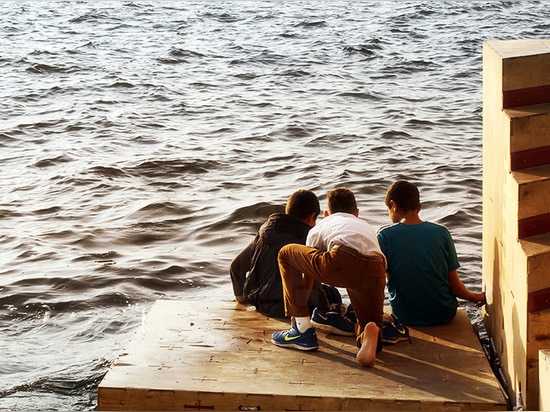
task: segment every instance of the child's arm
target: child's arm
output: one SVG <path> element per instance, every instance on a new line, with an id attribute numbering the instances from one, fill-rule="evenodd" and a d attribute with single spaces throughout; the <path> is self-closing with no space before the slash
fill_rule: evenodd
<path id="1" fill-rule="evenodd" d="M 485 292 L 473 292 L 468 289 L 463 283 L 460 279 L 456 269 L 448 273 L 448 277 L 450 285 L 450 291 L 453 296 L 473 302 L 474 302 L 477 307 L 483 306 L 486 302 L 485 297 Z"/>
<path id="2" fill-rule="evenodd" d="M 229 270 L 235 297 L 238 302 L 244 303 L 244 286 L 249 268 L 250 268 L 252 257 L 255 245 L 254 240 L 246 246 L 231 262 Z"/>

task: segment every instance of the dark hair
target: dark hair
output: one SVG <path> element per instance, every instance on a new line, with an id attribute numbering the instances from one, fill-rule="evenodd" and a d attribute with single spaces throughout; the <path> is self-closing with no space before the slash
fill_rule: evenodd
<path id="1" fill-rule="evenodd" d="M 340 212 L 349 213 L 353 213 L 357 210 L 357 206 L 355 197 L 353 192 L 349 189 L 345 187 L 338 187 L 331 190 L 327 192 L 327 204 L 329 213 L 335 213 Z"/>
<path id="2" fill-rule="evenodd" d="M 397 180 L 388 189 L 386 195 L 385 203 L 388 208 L 390 208 L 390 201 L 392 200 L 404 211 L 409 211 L 418 209 L 420 202 L 420 197 L 418 188 L 414 184 L 404 180 Z"/>
<path id="3" fill-rule="evenodd" d="M 306 218 L 313 213 L 316 213 L 316 217 L 320 212 L 320 206 L 319 201 L 317 197 L 312 191 L 308 190 L 299 190 L 295 192 L 288 198 L 285 210 L 285 214 L 286 213 L 301 220 Z"/>

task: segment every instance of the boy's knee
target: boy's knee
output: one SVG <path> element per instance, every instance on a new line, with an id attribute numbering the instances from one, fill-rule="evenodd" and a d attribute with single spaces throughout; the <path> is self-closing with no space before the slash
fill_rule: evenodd
<path id="1" fill-rule="evenodd" d="M 287 244 L 280 249 L 278 253 L 278 261 L 281 262 L 281 260 L 284 260 L 288 252 L 288 251 L 290 244 Z"/>
<path id="2" fill-rule="evenodd" d="M 291 243 L 285 245 L 279 250 L 278 255 L 279 260 L 281 257 L 285 258 L 285 257 L 294 253 L 301 252 L 301 248 L 302 248 L 306 247 L 304 245 Z"/>

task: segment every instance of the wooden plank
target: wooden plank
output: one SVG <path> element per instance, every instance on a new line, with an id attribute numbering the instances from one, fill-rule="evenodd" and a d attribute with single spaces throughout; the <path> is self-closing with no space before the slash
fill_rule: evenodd
<path id="1" fill-rule="evenodd" d="M 535 167 L 547 164 L 550 164 L 550 146 L 544 146 L 511 153 L 511 171 L 519 170 L 524 168 L 528 168 Z"/>
<path id="2" fill-rule="evenodd" d="M 506 121 L 510 123 L 510 152 L 512 156 L 512 170 L 528 167 L 524 165 L 517 165 L 514 168 L 514 156 L 522 152 L 529 152 L 530 150 L 544 148 L 550 145 L 550 132 L 548 128 L 550 113 L 550 103 L 548 104 L 542 104 L 531 106 L 505 110 L 505 113 L 508 118 Z"/>
<path id="3" fill-rule="evenodd" d="M 550 40 L 546 39 L 520 39 L 516 40 L 488 40 L 486 41 L 495 51 L 499 55 L 501 59 L 508 59 L 521 58 L 527 56 L 536 56 L 542 54 L 550 54 Z"/>
<path id="4" fill-rule="evenodd" d="M 505 109 L 532 105 L 543 104 L 550 102 L 550 86 L 545 85 L 543 86 L 531 87 L 520 89 L 510 90 L 503 92 L 503 108 Z"/>
<path id="5" fill-rule="evenodd" d="M 550 388 L 550 349 L 547 349 L 539 351 L 539 384 L 540 388 Z M 550 410 L 550 390 L 544 390 L 540 391 L 539 406 L 539 410 L 544 411 Z"/>
<path id="6" fill-rule="evenodd" d="M 528 314 L 528 330 L 526 354 L 527 362 L 527 371 L 528 377 L 525 389 L 527 399 L 532 399 L 534 404 L 530 406 L 530 410 L 537 407 L 540 392 L 547 392 L 548 386 L 539 386 L 539 350 L 550 349 L 550 311 L 546 310 Z"/>
<path id="7" fill-rule="evenodd" d="M 518 238 L 522 239 L 543 234 L 550 232 L 550 212 L 542 214 L 528 217 L 518 220 Z"/>
<path id="8" fill-rule="evenodd" d="M 494 51 L 492 52 L 499 56 L 502 62 L 502 71 L 498 78 L 502 83 L 503 92 L 514 90 L 550 85 L 550 72 L 547 67 L 550 67 L 550 39 L 529 39 L 527 40 L 489 40 L 484 43 Z"/>
<path id="9" fill-rule="evenodd" d="M 517 219 L 520 221 L 524 219 L 540 216 L 544 216 L 550 213 L 550 164 L 535 167 L 512 172 L 518 192 L 518 212 Z"/>
<path id="10" fill-rule="evenodd" d="M 314 352 L 303 352 L 274 346 L 270 341 L 272 332 L 288 328 L 288 322 L 265 317 L 251 308 L 233 302 L 232 301 L 157 301 L 147 316 L 144 324 L 100 384 L 98 391 L 98 410 L 236 410 L 246 408 L 269 410 L 502 410 L 507 408 L 505 398 L 490 368 L 466 313 L 461 310 L 452 322 L 444 326 L 411 329 L 412 344 L 405 342 L 385 347 L 379 357 L 375 368 L 364 368 L 355 361 L 356 348 L 354 338 L 319 333 L 320 349 Z"/>
<path id="11" fill-rule="evenodd" d="M 524 256 L 519 255 L 518 259 L 527 260 L 527 278 L 528 282 L 527 286 L 529 295 L 536 292 L 550 288 L 550 276 L 548 276 L 548 269 L 550 266 L 550 232 L 544 233 L 544 234 L 522 239 L 521 238 L 520 243 Z"/>

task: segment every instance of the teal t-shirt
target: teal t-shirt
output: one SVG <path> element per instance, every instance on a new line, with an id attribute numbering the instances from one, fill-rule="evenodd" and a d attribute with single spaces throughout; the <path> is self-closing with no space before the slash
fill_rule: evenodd
<path id="1" fill-rule="evenodd" d="M 381 229 L 377 236 L 382 251 L 386 256 L 388 264 L 388 279 L 387 286 L 389 294 L 389 300 L 394 314 L 407 325 L 420 326 L 425 326 L 443 323 L 453 318 L 456 313 L 457 305 L 457 300 L 450 292 L 450 285 L 447 273 L 460 267 L 453 240 L 448 230 L 443 226 L 429 222 L 423 222 L 415 225 L 407 225 L 400 222 Z"/>

